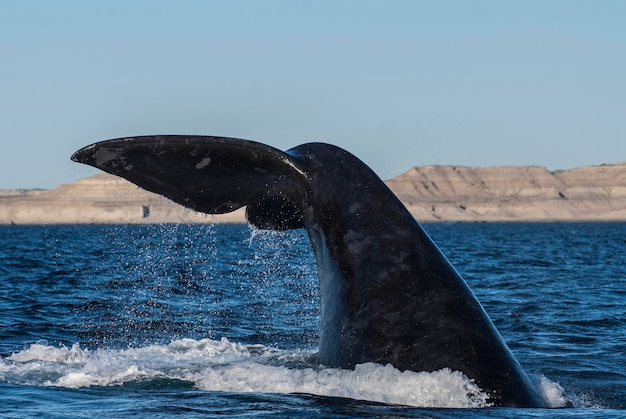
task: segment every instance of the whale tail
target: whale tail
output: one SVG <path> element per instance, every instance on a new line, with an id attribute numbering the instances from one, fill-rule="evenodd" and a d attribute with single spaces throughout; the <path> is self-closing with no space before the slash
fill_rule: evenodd
<path id="1" fill-rule="evenodd" d="M 245 206 L 248 221 L 256 227 L 268 229 L 306 228 L 316 257 L 320 291 L 320 361 L 326 365 L 347 368 L 366 362 L 390 364 L 401 370 L 434 371 L 446 368 L 463 372 L 488 393 L 493 404 L 511 406 L 546 406 L 532 383 L 515 359 L 493 324 L 467 285 L 399 200 L 373 171 L 353 155 L 332 145 L 317 143 L 304 144 L 284 152 L 256 142 L 220 137 L 192 136 L 146 136 L 103 141 L 78 150 L 71 158 L 125 178 L 143 188 L 162 195 L 184 206 L 204 213 L 217 214 L 229 212 Z"/>

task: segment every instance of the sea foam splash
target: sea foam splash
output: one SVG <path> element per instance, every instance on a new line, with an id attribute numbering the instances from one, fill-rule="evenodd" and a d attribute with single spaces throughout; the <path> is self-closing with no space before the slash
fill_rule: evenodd
<path id="1" fill-rule="evenodd" d="M 87 350 L 78 345 L 54 347 L 38 343 L 0 360 L 0 380 L 18 384 L 78 388 L 96 386 L 111 386 L 165 380 L 186 382 L 201 390 L 235 392 L 297 393 L 348 398 L 393 404 L 421 407 L 474 408 L 488 407 L 488 395 L 480 390 L 476 384 L 461 373 L 447 369 L 429 373 L 425 372 L 400 371 L 391 366 L 369 363 L 357 365 L 354 371 L 317 366 L 313 352 L 282 350 L 261 345 L 245 345 L 231 342 L 224 338 L 218 341 L 209 339 L 186 339 L 176 340 L 167 345 L 153 345 L 136 348 Z M 551 407 L 559 407 L 564 392 L 558 385 L 542 377 L 538 382 L 540 389 Z"/>

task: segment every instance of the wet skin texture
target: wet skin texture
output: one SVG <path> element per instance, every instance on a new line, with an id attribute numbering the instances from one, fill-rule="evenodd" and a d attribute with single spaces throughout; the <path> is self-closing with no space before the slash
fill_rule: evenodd
<path id="1" fill-rule="evenodd" d="M 258 228 L 275 230 L 306 228 L 316 257 L 320 287 L 321 306 L 320 359 L 324 365 L 349 369 L 360 363 L 371 362 L 390 364 L 401 370 L 434 371 L 446 368 L 463 372 L 489 394 L 491 403 L 496 406 L 545 407 L 544 402 L 465 282 L 399 200 L 373 171 L 349 152 L 331 145 L 319 143 L 304 144 L 284 152 L 256 142 L 222 137 L 196 136 L 144 136 L 103 141 L 78 150 L 71 159 L 125 178 L 143 188 L 162 195 L 191 209 L 210 214 L 226 213 L 247 205 L 247 220 Z"/>

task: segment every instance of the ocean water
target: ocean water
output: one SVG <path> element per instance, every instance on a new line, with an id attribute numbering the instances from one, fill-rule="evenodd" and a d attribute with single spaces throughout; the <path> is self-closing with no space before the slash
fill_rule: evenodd
<path id="1" fill-rule="evenodd" d="M 291 417 L 626 417 L 626 223 L 557 224 L 426 224 L 427 231 L 467 281 L 526 371 L 530 374 L 552 409 L 489 408 L 480 389 L 462 374 L 447 370 L 432 372 L 401 372 L 388 365 L 362 364 L 353 371 L 320 367 L 316 353 L 319 324 L 316 267 L 305 232 L 259 232 L 242 225 L 58 226 L 0 226 L 0 417 L 14 418 L 131 417 L 211 417 L 215 416 L 256 417 L 267 415 Z"/>

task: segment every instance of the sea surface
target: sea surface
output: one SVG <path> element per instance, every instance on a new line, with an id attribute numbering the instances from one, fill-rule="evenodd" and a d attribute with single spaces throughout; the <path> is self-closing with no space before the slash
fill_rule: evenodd
<path id="1" fill-rule="evenodd" d="M 462 374 L 447 370 L 432 372 L 401 372 L 388 365 L 362 364 L 353 371 L 320 367 L 316 352 L 319 325 L 316 265 L 305 231 L 260 232 L 243 225 L 0 226 L 0 418 L 43 417 L 47 418 L 204 417 L 377 417 L 516 417 L 549 418 L 626 417 L 626 223 L 548 223 L 544 224 L 426 224 L 428 232 L 472 288 L 525 370 L 530 374 L 552 409 L 489 408 L 480 389 Z"/>

